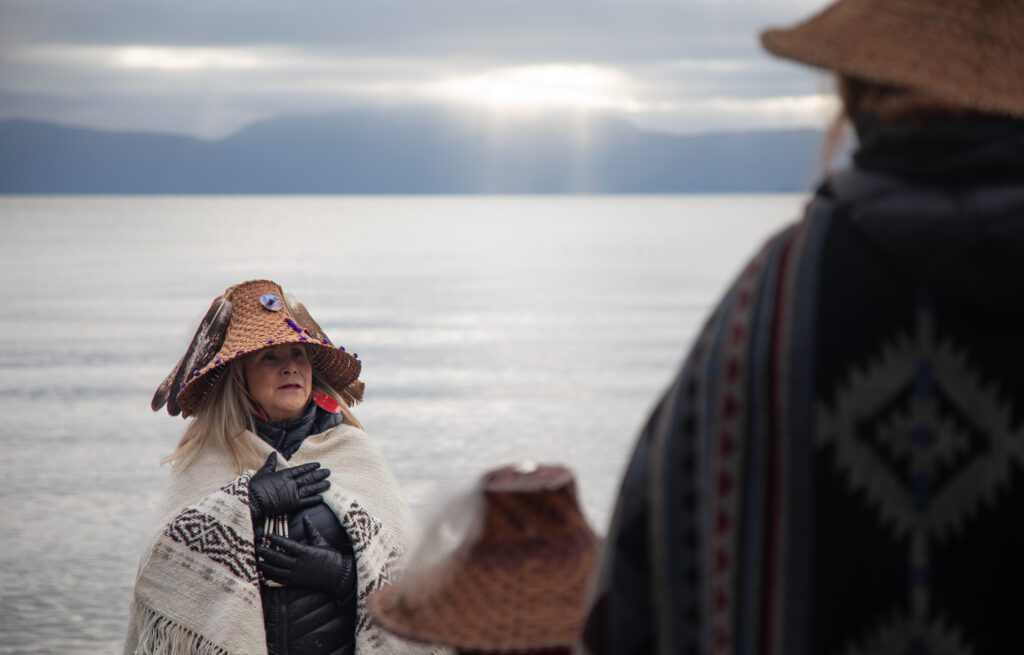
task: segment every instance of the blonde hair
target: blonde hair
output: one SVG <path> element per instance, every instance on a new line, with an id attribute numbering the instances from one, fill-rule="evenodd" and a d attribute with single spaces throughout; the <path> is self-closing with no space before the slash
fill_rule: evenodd
<path id="1" fill-rule="evenodd" d="M 241 360 L 235 360 L 229 363 L 213 384 L 201 408 L 187 426 L 174 451 L 161 461 L 183 471 L 190 466 L 210 447 L 229 453 L 239 474 L 248 469 L 259 468 L 263 463 L 263 457 L 253 440 L 245 437 L 245 431 L 255 432 L 254 414 L 256 407 L 247 390 Z M 312 390 L 329 396 L 339 404 L 343 423 L 362 429 L 361 424 L 350 409 L 358 400 L 347 390 L 339 392 L 321 379 L 314 368 Z"/>

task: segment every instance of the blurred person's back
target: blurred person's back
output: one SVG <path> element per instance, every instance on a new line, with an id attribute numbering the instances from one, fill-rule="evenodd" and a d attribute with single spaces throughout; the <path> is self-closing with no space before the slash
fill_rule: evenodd
<path id="1" fill-rule="evenodd" d="M 678 376 L 653 413 L 639 440 L 623 483 L 587 625 L 584 650 L 594 653 L 944 654 L 1024 652 L 1014 599 L 1024 587 L 1024 530 L 1018 517 L 1024 505 L 1024 353 L 1020 338 L 1024 315 L 1024 2 L 1017 0 L 843 0 L 796 28 L 766 32 L 763 42 L 773 53 L 838 72 L 844 108 L 859 137 L 853 167 L 825 179 L 801 222 L 775 237 L 755 256 L 714 311 Z"/>

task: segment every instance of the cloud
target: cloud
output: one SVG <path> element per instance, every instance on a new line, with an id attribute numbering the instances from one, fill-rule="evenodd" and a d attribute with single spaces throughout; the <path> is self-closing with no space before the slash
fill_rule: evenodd
<path id="1" fill-rule="evenodd" d="M 263 45 L 329 48 L 353 56 L 451 55 L 512 60 L 665 58 L 672 56 L 718 56 L 739 51 L 756 52 L 756 32 L 769 24 L 790 22 L 822 3 L 811 0 L 469 0 L 307 0 L 300 3 L 283 3 L 266 0 L 224 0 L 214 3 L 196 0 L 92 0 L 88 3 L 63 0 L 1 0 L 0 38 L 6 43 L 23 41 L 118 45 L 148 43 L 172 46 Z"/>
<path id="2" fill-rule="evenodd" d="M 493 109 L 573 109 L 616 113 L 647 126 L 675 131 L 808 124 L 823 103 L 819 77 L 794 65 L 775 62 L 759 51 L 755 32 L 766 25 L 790 22 L 813 6 L 808 0 L 589 0 L 539 1 L 419 0 L 311 1 L 298 4 L 229 0 L 211 4 L 193 1 L 141 3 L 125 0 L 68 3 L 64 0 L 0 0 L 1 117 L 24 116 L 111 128 L 177 131 L 212 137 L 225 134 L 255 119 L 280 113 L 322 111 L 353 105 L 433 102 Z"/>
<path id="3" fill-rule="evenodd" d="M 475 74 L 438 80 L 428 86 L 427 93 L 449 102 L 480 105 L 495 110 L 518 111 L 534 111 L 548 109 L 634 111 L 643 111 L 649 107 L 643 101 L 632 96 L 628 79 L 620 72 L 612 68 L 585 64 L 546 64 L 494 69 Z"/>
<path id="4" fill-rule="evenodd" d="M 680 102 L 657 110 L 634 115 L 632 122 L 643 128 L 681 134 L 724 131 L 798 128 L 805 127 L 823 128 L 831 122 L 837 114 L 839 107 L 837 99 L 831 94 L 810 94 L 797 96 L 779 96 L 759 98 L 709 98 Z"/>

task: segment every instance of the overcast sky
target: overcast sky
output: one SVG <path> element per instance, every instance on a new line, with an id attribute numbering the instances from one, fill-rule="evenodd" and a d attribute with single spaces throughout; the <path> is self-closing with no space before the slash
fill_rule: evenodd
<path id="1" fill-rule="evenodd" d="M 684 133 L 769 127 L 824 126 L 835 111 L 825 75 L 768 56 L 760 50 L 756 34 L 766 26 L 786 25 L 825 6 L 820 0 L 311 0 L 292 2 L 251 0 L 0 0 L 0 118 L 22 117 L 121 130 L 154 130 L 217 138 L 255 120 L 284 113 L 319 112 L 354 106 L 425 104 L 476 109 L 512 117 L 545 111 L 602 112 L 624 117 L 641 126 Z"/>

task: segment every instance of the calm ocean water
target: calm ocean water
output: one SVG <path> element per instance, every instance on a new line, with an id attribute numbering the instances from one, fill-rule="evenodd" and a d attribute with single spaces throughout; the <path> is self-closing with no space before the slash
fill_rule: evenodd
<path id="1" fill-rule="evenodd" d="M 334 341 L 360 353 L 368 393 L 357 414 L 382 448 L 415 510 L 427 510 L 443 489 L 469 485 L 490 466 L 527 459 L 574 467 L 586 512 L 599 532 L 606 527 L 621 472 L 644 417 L 665 387 L 715 298 L 763 239 L 799 214 L 804 195 L 645 197 L 284 197 L 0 198 L 0 256 L 5 302 L 0 323 L 0 412 L 4 420 L 0 477 L 0 653 L 120 653 L 136 562 L 168 471 L 158 461 L 173 448 L 184 421 L 148 410 L 152 392 L 180 356 L 199 318 L 215 295 L 234 282 L 260 277 L 272 278 L 303 301 Z"/>

